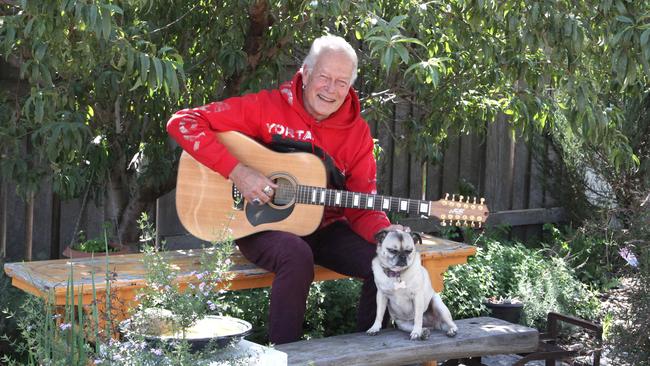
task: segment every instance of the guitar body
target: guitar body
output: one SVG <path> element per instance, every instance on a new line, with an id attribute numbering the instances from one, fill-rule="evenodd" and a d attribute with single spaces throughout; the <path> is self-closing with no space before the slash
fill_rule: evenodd
<path id="1" fill-rule="evenodd" d="M 317 229 L 323 216 L 324 206 L 298 204 L 290 201 L 259 206 L 251 205 L 238 199 L 232 182 L 198 162 L 184 151 L 180 158 L 176 192 L 176 207 L 179 218 L 184 227 L 194 236 L 207 241 L 222 241 L 229 238 L 236 239 L 266 230 L 276 230 L 290 232 L 300 236 L 308 235 Z M 217 133 L 218 140 L 242 163 L 255 169 L 275 181 L 283 181 L 286 185 L 297 184 L 319 187 L 326 187 L 326 171 L 322 162 L 314 155 L 307 153 L 277 153 L 265 147 L 254 140 L 238 132 Z"/>

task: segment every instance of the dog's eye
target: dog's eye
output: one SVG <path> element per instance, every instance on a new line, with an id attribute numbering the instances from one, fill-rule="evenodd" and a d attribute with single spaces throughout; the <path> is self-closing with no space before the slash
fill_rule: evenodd
<path id="1" fill-rule="evenodd" d="M 388 252 L 393 255 L 397 255 L 399 252 L 397 250 L 393 249 L 388 249 Z"/>
<path id="2" fill-rule="evenodd" d="M 406 250 L 403 252 L 407 255 L 410 255 L 412 252 L 412 250 Z"/>

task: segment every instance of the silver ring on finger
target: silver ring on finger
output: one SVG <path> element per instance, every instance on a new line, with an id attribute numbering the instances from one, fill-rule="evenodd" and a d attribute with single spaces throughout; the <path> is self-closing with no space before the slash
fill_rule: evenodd
<path id="1" fill-rule="evenodd" d="M 261 204 L 261 200 L 260 199 L 256 197 L 256 199 L 255 197 L 252 201 L 252 203 L 256 205 L 260 205 Z"/>
<path id="2" fill-rule="evenodd" d="M 273 189 L 269 186 L 268 185 L 264 187 L 262 191 L 268 196 L 271 196 L 273 193 Z"/>

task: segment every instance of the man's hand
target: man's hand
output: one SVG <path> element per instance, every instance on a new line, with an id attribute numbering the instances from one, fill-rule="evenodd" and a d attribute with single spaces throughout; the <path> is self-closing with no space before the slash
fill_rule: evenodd
<path id="1" fill-rule="evenodd" d="M 259 205 L 268 203 L 271 199 L 273 197 L 274 191 L 278 186 L 272 181 L 258 171 L 239 162 L 232 171 L 229 176 L 237 188 L 248 202 Z"/>

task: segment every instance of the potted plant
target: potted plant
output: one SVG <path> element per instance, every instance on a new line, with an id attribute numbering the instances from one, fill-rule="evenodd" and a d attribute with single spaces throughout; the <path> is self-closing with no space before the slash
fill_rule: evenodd
<path id="1" fill-rule="evenodd" d="M 484 304 L 491 311 L 491 316 L 500 319 L 516 324 L 520 321 L 523 309 L 523 303 L 518 298 L 502 297 L 493 296 L 485 300 Z"/>
<path id="2" fill-rule="evenodd" d="M 197 270 L 186 272 L 168 261 L 164 249 L 164 241 L 160 248 L 151 241 L 156 235 L 144 212 L 138 222 L 142 231 L 143 259 L 146 270 L 146 286 L 140 290 L 137 296 L 139 304 L 134 314 L 120 324 L 120 332 L 128 339 L 138 342 L 143 340 L 152 347 L 165 346 L 161 348 L 173 349 L 186 342 L 191 352 L 202 352 L 236 343 L 251 332 L 252 328 L 251 324 L 243 320 L 221 314 L 225 309 L 221 303 L 225 291 L 222 284 L 230 279 L 232 275 L 229 271 L 232 264 L 230 257 L 235 244 L 229 237 L 225 237 L 224 241 L 207 244 L 201 252 Z M 182 276 L 189 277 L 188 285 L 181 285 L 176 279 Z"/>
<path id="3" fill-rule="evenodd" d="M 106 240 L 97 238 L 90 239 L 86 239 L 84 231 L 80 231 L 77 236 L 77 240 L 73 244 L 66 247 L 62 253 L 64 257 L 71 258 L 84 258 L 106 254 L 110 255 L 119 254 L 128 254 L 132 252 L 131 248 L 120 243 L 110 242 L 106 246 Z"/>

